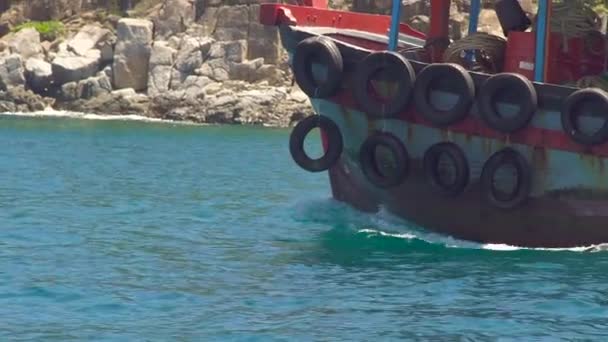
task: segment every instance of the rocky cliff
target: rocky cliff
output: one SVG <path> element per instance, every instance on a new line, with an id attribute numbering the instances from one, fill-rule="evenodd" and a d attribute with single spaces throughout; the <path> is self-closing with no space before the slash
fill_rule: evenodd
<path id="1" fill-rule="evenodd" d="M 293 84 L 276 28 L 258 24 L 259 0 L 0 0 L 0 112 L 41 110 L 49 106 L 58 109 L 105 114 L 137 114 L 167 119 L 222 123 L 246 123 L 285 126 L 313 112 L 307 97 Z M 403 0 L 403 20 L 423 31 L 428 29 L 428 0 Z M 390 9 L 390 0 L 334 0 L 329 2 L 335 8 L 383 14 Z M 468 1 L 452 1 L 452 36 L 457 39 L 466 31 Z M 501 35 L 493 10 L 483 10 L 481 16 L 481 30 Z"/>
<path id="2" fill-rule="evenodd" d="M 59 109 L 105 114 L 137 114 L 168 119 L 220 123 L 241 123 L 285 126 L 311 113 L 310 105 L 305 95 L 292 84 L 276 29 L 258 24 L 259 3 L 255 0 L 146 0 L 134 1 L 100 0 L 29 0 L 2 2 L 0 22 L 4 35 L 0 41 L 0 112 L 41 110 L 49 106 Z M 61 29 L 49 35 L 46 30 L 50 24 Z"/>

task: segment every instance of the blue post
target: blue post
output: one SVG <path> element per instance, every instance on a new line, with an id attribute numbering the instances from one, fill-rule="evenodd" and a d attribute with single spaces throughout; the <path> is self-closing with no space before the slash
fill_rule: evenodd
<path id="1" fill-rule="evenodd" d="M 393 0 L 393 3 L 391 17 L 391 24 L 389 38 L 389 51 L 396 51 L 398 43 L 399 31 L 400 18 L 401 6 L 401 0 Z"/>
<path id="2" fill-rule="evenodd" d="M 547 29 L 548 5 L 548 1 L 552 0 L 539 0 L 538 5 L 538 9 L 536 33 L 535 65 L 535 81 L 540 82 L 544 82 L 545 56 L 545 46 Z"/>
<path id="3" fill-rule="evenodd" d="M 470 9 L 470 16 L 469 21 L 468 34 L 470 35 L 477 32 L 478 28 L 478 22 L 480 13 L 481 5 L 481 0 L 471 0 Z"/>
<path id="4" fill-rule="evenodd" d="M 481 6 L 481 0 L 471 0 L 470 8 L 469 21 L 468 31 L 468 35 L 471 35 L 477 32 L 478 28 L 478 23 Z M 469 62 L 473 62 L 474 56 L 473 51 L 466 51 L 466 57 Z"/>

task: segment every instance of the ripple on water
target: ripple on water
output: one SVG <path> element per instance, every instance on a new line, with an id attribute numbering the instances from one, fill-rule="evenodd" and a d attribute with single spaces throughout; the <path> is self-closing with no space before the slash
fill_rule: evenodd
<path id="1" fill-rule="evenodd" d="M 277 340 L 359 340 L 384 339 L 457 340 L 465 336 L 475 340 L 514 339 L 599 339 L 606 334 L 606 292 L 608 257 L 602 246 L 565 250 L 541 250 L 469 243 L 428 232 L 383 212 L 365 215 L 331 199 L 326 175 L 305 173 L 292 164 L 287 147 L 288 130 L 241 127 L 195 126 L 121 120 L 94 121 L 77 118 L 0 116 L 0 169 L 3 176 L 0 185 L 0 340 L 215 340 L 238 339 Z"/>

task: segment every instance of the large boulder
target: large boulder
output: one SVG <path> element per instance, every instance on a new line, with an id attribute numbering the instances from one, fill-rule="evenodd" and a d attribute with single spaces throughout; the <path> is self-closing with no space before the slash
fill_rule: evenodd
<path id="1" fill-rule="evenodd" d="M 39 92 L 46 92 L 52 84 L 53 77 L 52 70 L 52 65 L 42 59 L 32 57 L 27 60 L 25 64 L 25 74 L 28 84 L 34 91 Z"/>
<path id="2" fill-rule="evenodd" d="M 4 90 L 9 89 L 12 87 L 25 85 L 25 77 L 24 73 L 23 60 L 21 56 L 17 54 L 13 54 L 0 58 L 0 89 Z"/>
<path id="3" fill-rule="evenodd" d="M 52 69 L 54 77 L 54 82 L 59 85 L 70 82 L 77 81 L 88 78 L 98 73 L 101 54 L 99 50 L 89 50 L 85 56 L 59 56 L 52 61 Z"/>
<path id="4" fill-rule="evenodd" d="M 239 40 L 248 38 L 249 16 L 249 6 L 243 5 L 239 5 L 237 6 L 224 6 L 219 8 L 216 14 L 217 17 L 217 21 L 214 26 L 215 29 L 213 33 L 215 39 L 222 41 L 228 41 Z"/>
<path id="5" fill-rule="evenodd" d="M 260 5 L 249 6 L 249 21 L 247 41 L 248 59 L 263 58 L 268 63 L 276 63 L 280 60 L 283 49 L 280 43 L 279 33 L 277 28 L 274 26 L 262 25 L 259 20 Z"/>
<path id="6" fill-rule="evenodd" d="M 212 46 L 214 42 L 214 40 L 210 38 L 204 38 L 184 37 L 179 44 L 179 50 L 176 57 L 174 65 L 176 67 L 172 71 L 171 82 L 170 89 L 177 89 L 182 82 L 189 76 L 195 74 L 196 70 L 202 65 Z"/>
<path id="7" fill-rule="evenodd" d="M 162 6 L 157 16 L 153 18 L 155 26 L 155 33 L 157 37 L 163 38 L 183 32 L 194 22 L 195 16 L 195 8 L 194 3 L 190 0 L 163 0 Z"/>
<path id="8" fill-rule="evenodd" d="M 170 88 L 170 84 L 174 62 L 177 51 L 169 46 L 166 41 L 156 41 L 152 47 L 149 67 L 150 71 L 148 79 L 148 95 L 153 96 L 168 91 Z"/>
<path id="9" fill-rule="evenodd" d="M 43 50 L 41 44 L 40 35 L 36 29 L 30 28 L 26 28 L 17 32 L 11 36 L 8 42 L 9 48 L 11 52 L 21 55 L 25 59 L 32 57 L 39 57 L 43 55 Z"/>
<path id="10" fill-rule="evenodd" d="M 49 98 L 45 98 L 36 94 L 22 86 L 15 86 L 17 87 L 12 87 L 5 91 L 0 91 L 0 111 L 5 111 L 16 112 L 14 111 L 25 112 L 40 111 L 44 110 L 53 103 L 53 100 Z"/>
<path id="11" fill-rule="evenodd" d="M 146 95 L 138 94 L 132 89 L 127 88 L 107 93 L 88 99 L 81 99 L 74 101 L 63 102 L 58 105 L 60 109 L 91 113 L 108 115 L 128 114 L 136 114 L 143 115 L 148 112 L 149 103 L 149 99 Z"/>
<path id="12" fill-rule="evenodd" d="M 81 98 L 87 99 L 97 97 L 103 94 L 105 94 L 112 92 L 111 79 L 104 74 L 102 74 L 97 76 L 86 79 L 79 82 L 79 93 Z"/>
<path id="13" fill-rule="evenodd" d="M 151 52 L 151 46 L 153 38 L 153 22 L 141 19 L 121 19 L 118 24 L 117 29 L 117 43 L 115 50 L 113 65 L 114 79 L 114 85 L 116 89 L 127 88 L 132 88 L 138 91 L 146 89 L 148 83 L 149 63 Z"/>
<path id="14" fill-rule="evenodd" d="M 84 56 L 90 50 L 98 48 L 112 37 L 112 33 L 108 29 L 95 25 L 85 25 L 76 35 L 67 42 L 67 49 L 80 56 Z"/>
<path id="15" fill-rule="evenodd" d="M 248 124 L 257 124 L 271 126 L 288 126 L 294 122 L 313 113 L 307 96 L 300 91 L 295 91 L 287 87 L 277 87 L 262 83 L 254 85 L 245 82 L 237 81 L 213 82 L 205 77 L 190 76 L 183 85 L 181 90 L 170 91 L 151 98 L 151 105 L 148 115 L 173 120 L 184 120 L 211 123 Z"/>

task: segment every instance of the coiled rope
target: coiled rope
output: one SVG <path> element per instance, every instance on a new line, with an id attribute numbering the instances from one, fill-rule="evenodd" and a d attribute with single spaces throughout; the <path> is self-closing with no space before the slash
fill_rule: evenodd
<path id="1" fill-rule="evenodd" d="M 576 81 L 574 85 L 579 88 L 591 88 L 589 87 L 599 88 L 604 90 L 608 90 L 608 78 L 604 75 L 591 75 L 587 76 L 584 76 Z"/>
<path id="2" fill-rule="evenodd" d="M 453 42 L 448 46 L 443 55 L 443 61 L 450 63 L 457 63 L 469 69 L 491 73 L 496 73 L 502 70 L 504 62 L 504 57 L 506 46 L 506 40 L 502 37 L 493 35 L 483 32 L 478 32 Z M 475 62 L 472 63 L 466 59 L 467 50 L 473 52 L 475 57 Z"/>
<path id="3" fill-rule="evenodd" d="M 591 7 L 583 1 L 577 0 L 563 0 L 563 2 L 553 4 L 551 13 L 550 28 L 551 32 L 555 32 L 562 35 L 562 47 L 564 51 L 568 51 L 568 40 L 571 38 L 583 38 L 586 47 L 591 54 L 598 56 L 605 54 L 604 65 L 604 75 L 590 75 L 582 77 L 573 84 L 577 87 L 582 88 L 595 87 L 608 90 L 608 80 L 604 77 L 608 66 L 608 45 L 605 37 L 599 30 L 601 20 L 599 16 Z M 599 40 L 604 40 L 604 50 L 593 50 L 593 42 Z M 533 29 L 536 30 L 536 17 L 533 24 Z"/>
<path id="4" fill-rule="evenodd" d="M 595 32 L 599 33 L 600 17 L 591 7 L 591 6 L 580 0 L 564 0 L 560 3 L 554 3 L 552 6 L 550 24 L 549 22 L 550 31 L 558 33 L 563 36 L 564 50 L 568 52 L 568 38 L 587 38 Z M 533 21 L 533 31 L 536 31 L 537 16 Z"/>

